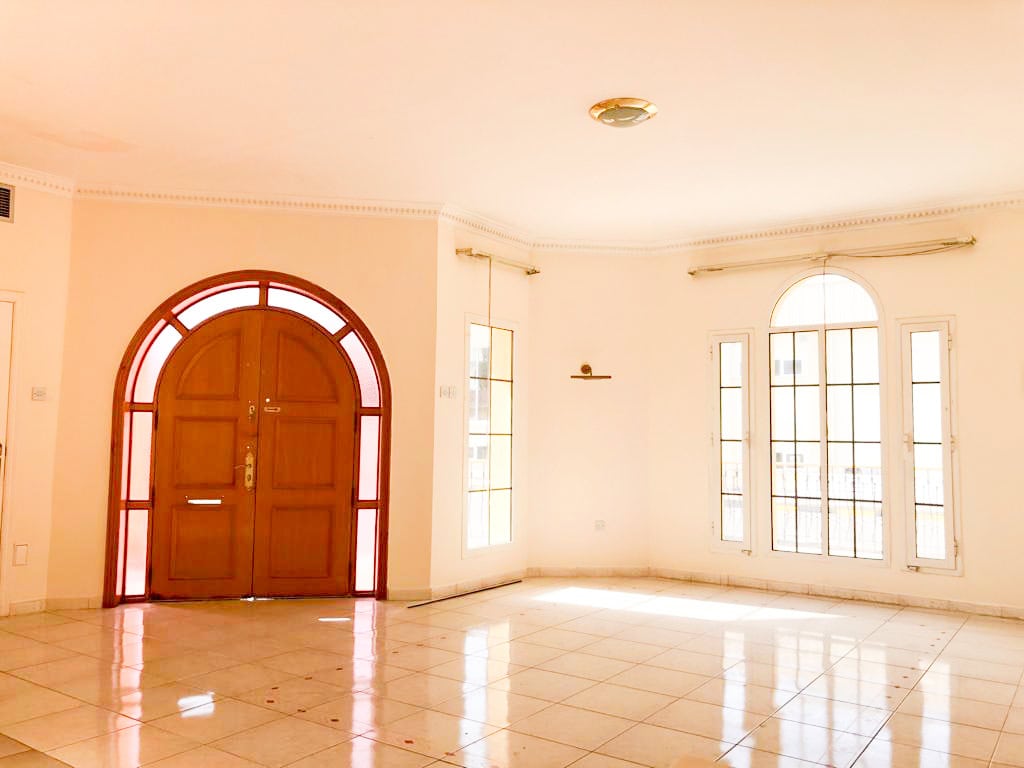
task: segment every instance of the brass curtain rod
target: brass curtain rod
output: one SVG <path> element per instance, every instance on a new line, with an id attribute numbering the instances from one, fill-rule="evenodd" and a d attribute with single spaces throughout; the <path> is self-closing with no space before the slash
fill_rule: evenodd
<path id="1" fill-rule="evenodd" d="M 977 242 L 975 236 L 971 236 L 904 243 L 884 246 L 877 246 L 836 251 L 815 252 L 782 257 L 722 263 L 698 266 L 687 271 L 690 276 L 733 270 L 800 262 L 827 262 L 834 258 L 889 258 L 932 254 L 969 247 Z"/>
<path id="2" fill-rule="evenodd" d="M 514 260 L 477 251 L 472 248 L 457 248 L 455 253 L 459 256 L 464 256 L 482 259 L 486 259 L 492 262 L 500 263 L 508 266 L 523 270 L 527 276 L 532 275 L 539 274 L 540 270 L 535 266 L 531 264 Z"/>

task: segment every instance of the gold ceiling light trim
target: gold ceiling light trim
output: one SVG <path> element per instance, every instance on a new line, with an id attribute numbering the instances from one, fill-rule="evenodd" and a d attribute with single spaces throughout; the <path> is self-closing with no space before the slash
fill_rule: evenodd
<path id="1" fill-rule="evenodd" d="M 647 121 L 655 116 L 658 112 L 657 106 L 651 102 L 643 99 L 630 97 L 620 97 L 601 101 L 591 107 L 589 111 L 592 118 L 600 123 L 615 127 L 631 127 Z"/>

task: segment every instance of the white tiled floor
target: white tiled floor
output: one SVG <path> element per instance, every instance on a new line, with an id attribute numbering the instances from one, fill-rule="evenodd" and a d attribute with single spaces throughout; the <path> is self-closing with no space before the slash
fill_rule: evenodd
<path id="1" fill-rule="evenodd" d="M 715 764 L 737 768 L 795 768 L 818 765 L 866 768 L 1024 768 L 1024 623 L 653 579 L 534 579 L 517 585 L 417 608 L 368 600 L 285 600 L 134 605 L 107 611 L 69 611 L 0 619 L 0 768 L 71 765 L 80 768 L 150 765 L 162 768 L 419 768 L 449 766 L 468 768 L 682 768 Z"/>

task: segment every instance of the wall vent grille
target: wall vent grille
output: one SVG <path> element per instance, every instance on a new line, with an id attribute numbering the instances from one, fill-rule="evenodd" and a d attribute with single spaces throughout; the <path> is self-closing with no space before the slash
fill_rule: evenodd
<path id="1" fill-rule="evenodd" d="M 12 206 L 13 200 L 13 187 L 0 185 L 0 221 L 11 221 L 13 214 Z"/>

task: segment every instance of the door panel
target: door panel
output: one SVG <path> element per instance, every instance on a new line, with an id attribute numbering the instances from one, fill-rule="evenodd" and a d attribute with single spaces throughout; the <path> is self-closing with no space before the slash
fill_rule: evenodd
<path id="1" fill-rule="evenodd" d="M 256 481 L 256 507 L 253 588 L 255 595 L 338 595 L 350 592 L 355 400 L 354 380 L 334 341 L 306 321 L 285 313 L 267 310 L 264 314 L 261 362 L 259 457 Z"/>
<path id="2" fill-rule="evenodd" d="M 150 592 L 153 597 L 195 598 L 241 596 L 251 594 L 255 494 L 244 487 L 244 467 L 246 454 L 257 450 L 257 420 L 249 405 L 255 406 L 259 390 L 259 359 L 261 319 L 260 312 L 238 312 L 220 317 L 199 328 L 172 354 L 161 377 L 157 401 L 156 458 Z"/>

